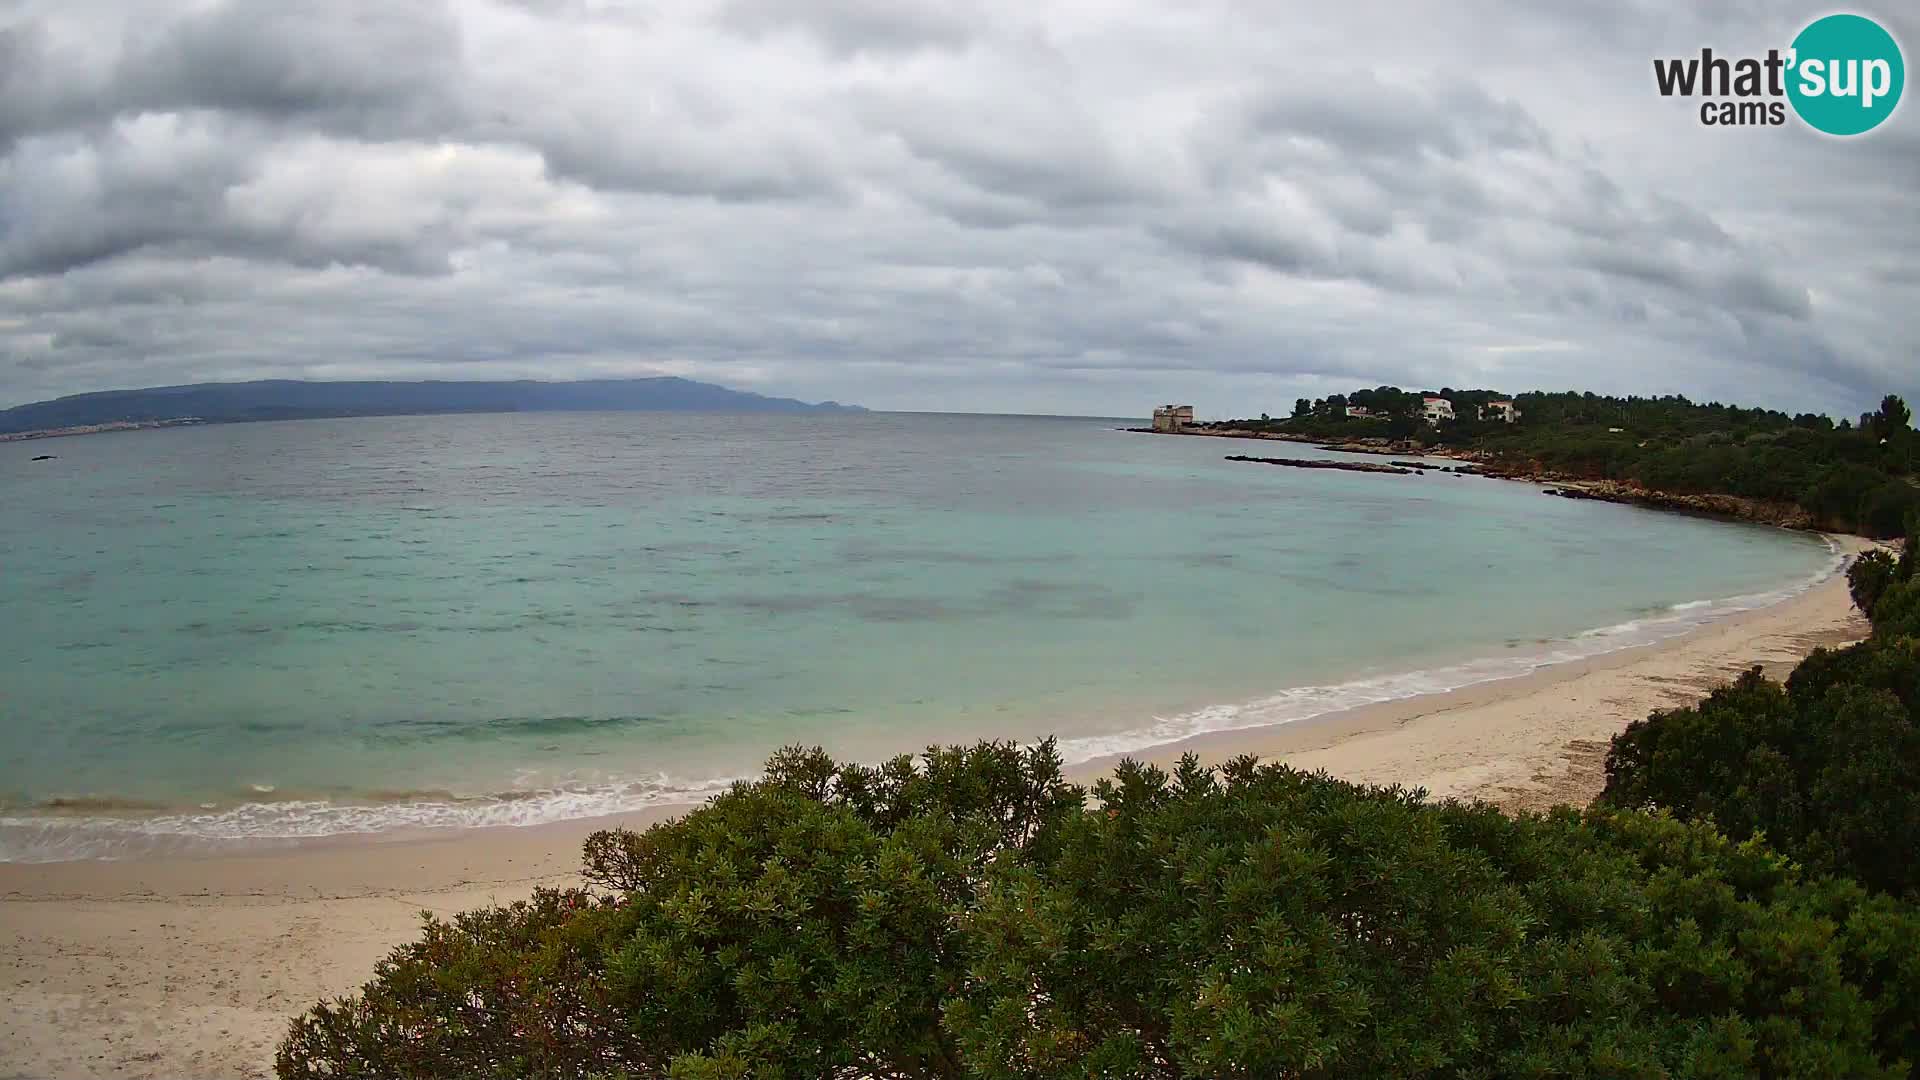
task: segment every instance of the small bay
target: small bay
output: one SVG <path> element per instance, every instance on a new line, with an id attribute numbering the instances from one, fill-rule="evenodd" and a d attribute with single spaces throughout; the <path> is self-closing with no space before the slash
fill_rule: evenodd
<path id="1" fill-rule="evenodd" d="M 1275 468 L 1223 461 L 1248 443 L 1126 434 L 1115 420 L 902 414 L 744 416 L 586 413 L 378 418 L 212 426 L 0 445 L 0 860 L 66 859 L 426 827 L 532 823 L 703 796 L 795 741 L 866 759 L 944 742 L 1057 734 L 1069 759 L 1140 748 L 1207 730 L 1296 721 L 1339 708 L 1466 684 L 1659 638 L 1800 589 L 1835 565 L 1820 537 L 1543 496 L 1531 485 L 1446 474 L 1402 476 Z M 1291 444 L 1285 457 L 1326 456 Z"/>

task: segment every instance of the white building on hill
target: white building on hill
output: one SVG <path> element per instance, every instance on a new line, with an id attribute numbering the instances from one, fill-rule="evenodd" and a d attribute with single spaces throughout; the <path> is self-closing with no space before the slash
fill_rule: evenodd
<path id="1" fill-rule="evenodd" d="M 1429 424 L 1437 426 L 1442 420 L 1455 420 L 1455 413 L 1450 399 L 1434 396 L 1424 396 L 1421 414 Z"/>
<path id="2" fill-rule="evenodd" d="M 1512 401 L 1504 399 L 1491 401 L 1480 407 L 1478 412 L 1479 418 L 1483 420 L 1496 419 L 1509 424 L 1516 422 L 1520 415 L 1519 411 Z"/>

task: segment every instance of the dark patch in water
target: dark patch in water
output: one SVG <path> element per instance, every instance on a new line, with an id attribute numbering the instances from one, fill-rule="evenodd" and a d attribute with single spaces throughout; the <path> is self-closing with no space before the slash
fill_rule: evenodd
<path id="1" fill-rule="evenodd" d="M 1134 600 L 1098 585 L 1017 579 L 992 589 L 985 596 L 985 608 L 988 613 L 1010 613 L 1062 619 L 1116 619 L 1130 617 L 1137 608 Z"/>
<path id="2" fill-rule="evenodd" d="M 1201 569 L 1230 567 L 1236 560 L 1236 556 L 1230 553 L 1193 553 L 1176 556 L 1173 561 L 1190 568 Z"/>
<path id="3" fill-rule="evenodd" d="M 868 547 L 855 544 L 841 546 L 839 553 L 841 560 L 848 563 L 925 563 L 971 565 L 1058 564 L 1070 561 L 1071 555 L 1049 555 L 1002 556 L 978 552 L 929 548 L 902 548 Z"/>
<path id="4" fill-rule="evenodd" d="M 770 522 L 791 523 L 823 523 L 837 520 L 837 515 L 825 513 L 792 512 L 794 513 L 774 513 L 763 516 L 761 520 Z"/>
<path id="5" fill-rule="evenodd" d="M 802 706 L 786 708 L 785 713 L 791 716 L 800 717 L 850 715 L 857 711 L 852 708 L 843 706 Z"/>
<path id="6" fill-rule="evenodd" d="M 425 719 L 396 724 L 378 732 L 375 737 L 381 741 L 414 742 L 444 739 L 470 741 L 522 737 L 542 737 L 610 731 L 625 728 L 656 727 L 673 722 L 668 718 L 636 714 L 607 716 L 566 715 L 545 717 L 499 717 L 481 721 Z"/>
<path id="7" fill-rule="evenodd" d="M 96 813 L 120 811 L 156 812 L 167 808 L 162 804 L 146 800 L 100 795 L 82 795 L 78 796 L 54 796 L 38 802 L 37 808 L 42 810 L 72 813 Z"/>
<path id="8" fill-rule="evenodd" d="M 751 595 L 728 598 L 728 602 L 745 610 L 779 614 L 797 613 L 818 610 L 842 601 L 841 597 L 801 594 L 775 594 L 771 595 Z"/>
<path id="9" fill-rule="evenodd" d="M 740 553 L 737 547 L 709 541 L 685 541 L 646 545 L 639 548 L 640 552 L 652 554 L 709 554 L 736 555 Z"/>
<path id="10" fill-rule="evenodd" d="M 940 602 L 931 598 L 895 597 L 854 597 L 849 600 L 855 613 L 865 620 L 880 622 L 935 621 L 952 616 L 952 611 Z"/>

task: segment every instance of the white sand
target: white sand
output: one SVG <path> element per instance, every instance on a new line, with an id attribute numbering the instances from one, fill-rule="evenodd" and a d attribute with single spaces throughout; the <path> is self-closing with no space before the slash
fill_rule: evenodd
<path id="1" fill-rule="evenodd" d="M 471 831 L 442 840 L 347 844 L 259 855 L 37 865 L 0 865 L 0 919 L 7 929 L 0 1015 L 0 1077 L 217 1077 L 270 1075 L 273 1049 L 289 1018 L 317 999 L 350 991 L 367 978 L 378 956 L 413 935 L 422 909 L 444 913 L 525 896 L 537 883 L 569 884 L 584 834 L 611 822 L 603 820 L 535 828 Z M 1521 809 L 1587 801 L 1600 790 L 1606 740 L 1653 709 L 1684 705 L 1757 662 L 1779 673 L 1817 646 L 1855 641 L 1867 632 L 1838 576 L 1785 603 L 1717 622 L 1676 640 L 1446 694 L 1389 703 L 1303 724 L 1198 737 L 1142 756 L 1167 763 L 1189 750 L 1212 762 L 1247 752 L 1358 781 L 1425 787 L 1437 796 L 1478 797 Z M 1083 781 L 1111 766 L 1110 760 L 1074 769 Z M 667 811 L 618 821 L 641 827 Z"/>

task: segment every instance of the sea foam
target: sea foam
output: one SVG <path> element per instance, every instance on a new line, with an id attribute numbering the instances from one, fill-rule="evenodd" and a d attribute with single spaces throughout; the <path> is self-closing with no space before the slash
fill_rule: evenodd
<path id="1" fill-rule="evenodd" d="M 425 798 L 367 804 L 308 800 L 245 804 L 213 812 L 164 814 L 141 818 L 100 816 L 0 816 L 0 862 L 41 862 L 134 857 L 256 847 L 334 837 L 381 834 L 409 835 L 430 830 L 526 826 L 628 813 L 657 806 L 699 803 L 749 776 L 690 781 L 659 777 L 581 788 L 559 788 L 450 799 Z"/>
<path id="2" fill-rule="evenodd" d="M 658 775 L 613 783 L 516 791 L 462 798 L 425 797 L 363 803 L 295 799 L 249 803 L 225 809 L 134 817 L 103 814 L 0 815 L 0 862 L 44 862 L 140 857 L 280 846 L 333 837 L 406 837 L 425 831 L 494 827 L 521 827 L 628 813 L 659 806 L 696 804 L 751 776 L 695 779 Z M 1453 665 L 1321 685 L 1289 688 L 1256 700 L 1207 706 L 1122 732 L 1061 739 L 1059 750 L 1069 764 L 1150 749 L 1199 735 L 1295 723 L 1346 710 L 1523 676 L 1544 668 L 1672 639 L 1714 620 L 1772 605 L 1799 595 L 1840 571 L 1846 560 L 1838 545 L 1829 539 L 1830 561 L 1816 574 L 1779 589 L 1724 598 L 1676 603 L 1656 614 L 1590 630 L 1526 652 L 1479 659 Z M 64 809 L 93 809 L 76 799 Z M 257 793 L 271 792 L 269 785 L 254 785 Z"/>
<path id="3" fill-rule="evenodd" d="M 1524 653 L 1477 659 L 1453 665 L 1324 685 L 1290 688 L 1264 698 L 1237 704 L 1218 704 L 1156 720 L 1150 725 L 1118 733 L 1060 740 L 1060 752 L 1068 764 L 1141 751 L 1201 735 L 1289 724 L 1358 708 L 1529 675 L 1544 668 L 1668 640 L 1687 633 L 1711 621 L 1779 603 L 1807 591 L 1837 573 L 1847 560 L 1838 545 L 1828 538 L 1830 559 L 1819 572 L 1782 588 L 1712 600 L 1697 600 L 1673 605 L 1660 614 L 1595 628 Z"/>

